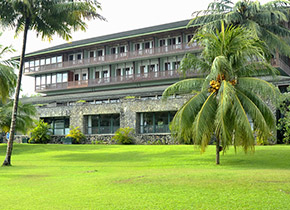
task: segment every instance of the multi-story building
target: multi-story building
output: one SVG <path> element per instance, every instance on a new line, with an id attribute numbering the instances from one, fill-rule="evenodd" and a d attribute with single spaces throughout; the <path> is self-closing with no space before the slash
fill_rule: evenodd
<path id="1" fill-rule="evenodd" d="M 136 130 L 139 141 L 157 140 L 162 138 L 168 142 L 169 136 L 169 124 L 175 113 L 185 101 L 187 97 L 177 95 L 165 101 L 160 100 L 163 90 L 183 77 L 177 71 L 183 56 L 187 53 L 198 53 L 202 50 L 197 44 L 187 45 L 194 33 L 194 29 L 186 27 L 188 20 L 176 22 L 113 34 L 72 42 L 31 53 L 26 55 L 24 75 L 35 77 L 35 92 L 45 94 L 45 96 L 22 99 L 23 103 L 33 103 L 38 105 L 38 117 L 51 124 L 52 131 L 55 137 L 61 137 L 69 132 L 70 127 L 79 127 L 87 135 L 89 140 L 96 139 L 108 140 L 119 127 L 130 127 Z M 290 74 L 290 67 L 280 58 L 274 58 L 273 64 L 286 74 Z M 192 73 L 188 77 L 198 76 L 198 74 Z M 278 80 L 283 85 L 284 81 Z"/>

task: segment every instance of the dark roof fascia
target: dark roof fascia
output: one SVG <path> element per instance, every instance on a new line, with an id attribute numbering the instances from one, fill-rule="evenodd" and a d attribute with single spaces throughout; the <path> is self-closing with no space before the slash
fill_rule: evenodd
<path id="1" fill-rule="evenodd" d="M 55 46 L 50 48 L 48 48 L 38 51 L 26 54 L 25 56 L 26 58 L 40 55 L 45 54 L 58 52 L 72 49 L 76 48 L 85 47 L 93 45 L 105 43 L 107 42 L 118 41 L 123 39 L 134 38 L 142 36 L 171 31 L 182 29 L 186 29 L 187 28 L 187 24 L 189 20 L 184 20 L 182 21 L 174 22 L 160 25 L 154 26 L 138 29 L 112 34 L 97 37 L 81 40 L 76 41 L 69 43 L 64 44 Z M 179 26 L 171 28 L 164 29 L 162 30 L 157 30 L 163 27 L 169 26 L 172 24 L 179 25 Z M 118 37 L 118 34 L 133 34 L 131 35 L 126 35 Z M 111 36 L 116 36 L 116 38 L 108 39 L 107 38 Z M 17 56 L 12 59 L 19 59 L 19 56 Z M 99 39 L 100 39 L 100 41 L 92 41 Z M 146 32 L 140 33 L 140 31 L 144 31 Z M 85 44 L 77 44 L 79 43 L 83 43 Z"/>

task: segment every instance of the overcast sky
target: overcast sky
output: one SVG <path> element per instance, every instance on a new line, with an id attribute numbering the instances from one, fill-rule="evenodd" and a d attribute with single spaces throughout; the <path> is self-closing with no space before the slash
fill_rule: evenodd
<path id="1" fill-rule="evenodd" d="M 192 12 L 203 9 L 206 9 L 209 2 L 214 0 L 180 0 L 176 1 L 160 0 L 148 0 L 144 1 L 140 0 L 124 0 L 120 1 L 116 0 L 99 0 L 102 6 L 102 11 L 99 12 L 107 19 L 107 22 L 103 22 L 98 20 L 93 20 L 88 23 L 88 28 L 86 32 L 74 32 L 72 41 L 114 33 L 140 28 L 173 22 L 192 18 Z M 54 37 L 52 42 L 42 41 L 40 37 L 36 37 L 35 33 L 28 32 L 27 53 L 64 43 L 66 42 L 58 37 Z M 5 31 L 0 38 L 0 43 L 6 46 L 11 44 L 17 52 L 10 56 L 20 55 L 21 50 L 22 34 L 18 37 L 14 38 L 14 31 Z M 30 77 L 23 77 L 22 87 L 23 91 L 23 94 L 28 94 L 30 95 L 34 93 L 34 80 Z M 268 2 L 266 0 L 259 2 Z"/>

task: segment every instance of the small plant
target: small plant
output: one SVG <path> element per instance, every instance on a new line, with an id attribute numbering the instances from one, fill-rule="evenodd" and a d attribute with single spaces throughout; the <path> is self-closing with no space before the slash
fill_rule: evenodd
<path id="1" fill-rule="evenodd" d="M 116 141 L 119 144 L 133 144 L 135 131 L 133 128 L 126 127 L 124 128 L 120 128 L 116 131 L 114 136 L 113 136 L 112 140 Z"/>
<path id="2" fill-rule="evenodd" d="M 29 143 L 41 143 L 45 144 L 46 143 L 51 139 L 51 135 L 50 126 L 49 124 L 44 122 L 45 121 L 41 120 L 37 122 L 36 123 L 36 127 L 30 132 L 30 136 Z"/>
<path id="3" fill-rule="evenodd" d="M 73 138 L 74 141 L 72 142 L 78 144 L 82 142 L 80 141 L 84 141 L 86 138 L 86 137 L 81 131 L 79 127 L 74 127 L 76 128 L 71 127 L 69 134 L 66 135 L 66 137 L 70 137 Z"/>
<path id="4" fill-rule="evenodd" d="M 84 100 L 79 100 L 75 103 L 86 103 L 86 101 Z"/>

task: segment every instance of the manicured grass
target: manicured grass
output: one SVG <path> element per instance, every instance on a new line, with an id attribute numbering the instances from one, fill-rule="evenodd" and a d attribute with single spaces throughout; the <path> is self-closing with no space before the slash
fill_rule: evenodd
<path id="1" fill-rule="evenodd" d="M 207 149 L 206 153 L 201 155 L 193 146 L 179 145 L 143 145 L 138 146 L 106 145 L 35 145 L 15 144 L 11 167 L 0 167 L 0 209 L 43 210 L 47 209 L 60 210 L 76 209 L 135 210 L 174 209 L 178 210 L 203 209 L 290 209 L 290 146 L 264 146 L 256 147 L 256 153 L 246 155 L 240 150 L 236 155 L 232 147 L 221 159 L 221 166 L 215 166 L 215 149 L 212 145 Z M 6 145 L 0 144 L 1 164 L 4 159 Z"/>

